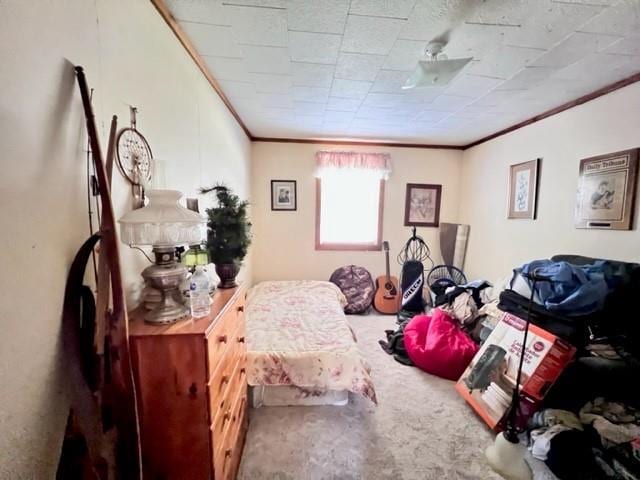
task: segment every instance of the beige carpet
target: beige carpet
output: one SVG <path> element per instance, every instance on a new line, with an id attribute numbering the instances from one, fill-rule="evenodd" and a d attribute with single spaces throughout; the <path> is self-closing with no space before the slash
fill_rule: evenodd
<path id="1" fill-rule="evenodd" d="M 425 373 L 413 367 L 402 366 L 382 351 L 377 342 L 386 328 L 394 328 L 396 318 L 374 315 L 349 317 L 349 321 L 357 334 L 361 350 L 370 362 L 379 402 L 377 407 L 363 398 L 351 395 L 348 407 L 265 407 L 251 410 L 249 431 L 238 478 L 246 480 L 309 480 L 350 479 L 375 480 L 380 479 L 415 480 L 485 480 L 502 478 L 491 472 L 482 453 L 494 437 L 453 389 L 454 383 Z"/>

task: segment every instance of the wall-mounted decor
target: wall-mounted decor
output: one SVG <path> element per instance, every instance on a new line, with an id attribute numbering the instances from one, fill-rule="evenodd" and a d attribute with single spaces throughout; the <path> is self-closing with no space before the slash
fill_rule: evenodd
<path id="1" fill-rule="evenodd" d="M 297 208 L 297 199 L 296 180 L 271 180 L 271 209 L 277 211 L 295 211 Z"/>
<path id="2" fill-rule="evenodd" d="M 510 166 L 509 191 L 508 218 L 513 219 L 535 219 L 537 206 L 538 176 L 541 159 L 537 159 Z"/>
<path id="3" fill-rule="evenodd" d="M 439 222 L 442 185 L 418 184 L 409 183 L 406 187 L 405 212 L 404 226 L 416 226 L 439 227 Z"/>
<path id="4" fill-rule="evenodd" d="M 575 214 L 575 228 L 588 228 L 622 230 L 631 230 L 638 165 L 638 153 L 640 149 L 632 149 L 581 160 L 576 209 Z"/>

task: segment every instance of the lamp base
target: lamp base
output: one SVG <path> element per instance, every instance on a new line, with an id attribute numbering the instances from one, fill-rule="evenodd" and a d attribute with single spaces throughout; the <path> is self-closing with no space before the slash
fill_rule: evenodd
<path id="1" fill-rule="evenodd" d="M 491 468 L 506 479 L 511 480 L 532 480 L 532 473 L 530 467 L 524 459 L 526 447 L 519 443 L 515 443 L 507 439 L 504 432 L 496 436 L 494 443 L 486 449 L 485 455 Z"/>
<path id="2" fill-rule="evenodd" d="M 181 295 L 179 289 L 180 284 L 187 274 L 187 267 L 173 261 L 169 263 L 149 266 L 142 273 L 143 278 L 154 288 L 160 291 L 162 297 L 159 303 L 143 317 L 145 322 L 153 324 L 168 324 L 189 316 L 190 310 L 187 306 L 183 304 Z"/>

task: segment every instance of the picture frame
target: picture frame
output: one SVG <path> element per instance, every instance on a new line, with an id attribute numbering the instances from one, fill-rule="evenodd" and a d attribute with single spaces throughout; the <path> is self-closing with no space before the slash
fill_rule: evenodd
<path id="1" fill-rule="evenodd" d="M 583 159 L 580 161 L 579 176 L 575 214 L 575 227 L 581 229 L 632 230 L 635 199 L 638 170 L 638 160 L 640 149 L 636 148 Z"/>
<path id="2" fill-rule="evenodd" d="M 406 188 L 404 226 L 412 226 L 438 227 L 441 203 L 442 185 L 407 183 Z"/>
<path id="3" fill-rule="evenodd" d="M 510 165 L 509 180 L 508 209 L 507 219 L 528 219 L 535 220 L 537 216 L 537 207 L 539 180 L 539 175 L 541 163 L 541 158 L 537 158 L 533 160 L 512 165 Z"/>
<path id="4" fill-rule="evenodd" d="M 271 211 L 297 211 L 297 186 L 295 180 L 271 180 Z"/>

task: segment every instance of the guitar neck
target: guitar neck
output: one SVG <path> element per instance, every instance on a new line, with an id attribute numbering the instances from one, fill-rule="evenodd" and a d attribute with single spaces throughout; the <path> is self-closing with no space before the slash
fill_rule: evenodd
<path id="1" fill-rule="evenodd" d="M 390 268 L 389 255 L 389 251 L 387 250 L 385 251 L 386 269 L 386 276 L 387 282 L 390 282 Z"/>

